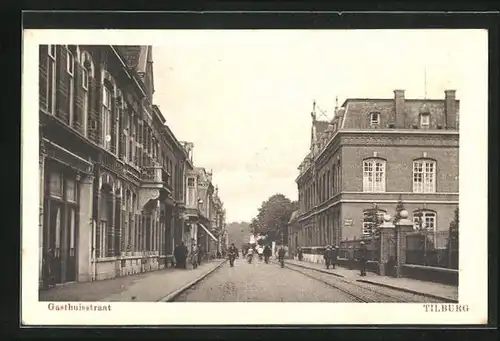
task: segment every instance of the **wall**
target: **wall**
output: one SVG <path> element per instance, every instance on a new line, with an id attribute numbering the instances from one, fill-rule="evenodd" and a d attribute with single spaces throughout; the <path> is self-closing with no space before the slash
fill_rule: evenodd
<path id="1" fill-rule="evenodd" d="M 423 157 L 423 152 L 427 153 L 427 157 L 436 160 L 436 192 L 458 192 L 458 148 L 446 147 L 437 148 L 430 146 L 389 146 L 385 147 L 381 146 L 342 146 L 342 160 L 343 186 L 345 191 L 350 191 L 363 192 L 363 159 L 373 157 L 375 151 L 378 157 L 386 159 L 386 192 L 393 192 L 399 191 L 404 192 L 413 192 L 413 159 Z"/>
<path id="2" fill-rule="evenodd" d="M 342 240 L 360 239 L 362 235 L 363 210 L 368 209 L 373 207 L 371 203 L 367 202 L 368 203 L 342 203 L 341 208 Z M 425 205 L 425 209 L 431 210 L 437 212 L 437 231 L 447 231 L 451 222 L 454 217 L 454 211 L 458 204 L 452 203 L 426 204 L 404 202 L 404 207 L 409 213 L 409 219 L 412 219 L 413 214 L 413 210 L 422 209 Z M 395 217 L 397 201 L 392 202 L 394 203 L 377 203 L 377 207 L 381 210 L 385 210 L 390 216 Z M 352 219 L 352 226 L 345 226 L 344 224 L 346 219 Z"/>

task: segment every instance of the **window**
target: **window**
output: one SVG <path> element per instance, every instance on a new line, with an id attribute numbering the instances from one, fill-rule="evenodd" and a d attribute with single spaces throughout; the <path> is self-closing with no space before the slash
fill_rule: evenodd
<path id="1" fill-rule="evenodd" d="M 375 125 L 380 123 L 380 113 L 378 112 L 374 112 L 370 113 L 370 123 L 371 125 Z"/>
<path id="2" fill-rule="evenodd" d="M 55 59 L 56 57 L 56 45 L 48 45 L 48 52 L 49 56 Z"/>
<path id="3" fill-rule="evenodd" d="M 430 124 L 430 115 L 428 114 L 421 114 L 420 117 L 420 125 L 423 127 L 428 127 Z"/>
<path id="4" fill-rule="evenodd" d="M 74 58 L 73 54 L 69 51 L 67 51 L 67 71 L 72 77 L 74 74 Z"/>
<path id="5" fill-rule="evenodd" d="M 188 187 L 194 187 L 195 185 L 195 179 L 193 177 L 189 177 L 188 180 Z"/>
<path id="6" fill-rule="evenodd" d="M 103 145 L 108 151 L 111 147 L 111 126 L 112 122 L 111 117 L 112 96 L 111 91 L 107 86 L 103 86 L 103 98 L 102 121 L 102 127 L 103 125 L 102 133 Z"/>
<path id="7" fill-rule="evenodd" d="M 89 73 L 87 69 L 84 67 L 82 70 L 82 86 L 84 90 L 88 90 L 89 77 Z"/>
<path id="8" fill-rule="evenodd" d="M 419 211 L 415 211 L 413 216 L 414 228 L 417 230 L 421 230 L 429 232 L 435 232 L 437 227 L 436 224 L 437 220 L 436 219 L 436 213 L 432 211 L 421 210 Z"/>
<path id="9" fill-rule="evenodd" d="M 377 222 L 373 222 L 373 216 L 371 216 L 371 212 L 367 210 L 367 211 L 364 212 L 363 224 L 362 229 L 362 235 L 365 236 L 372 236 L 375 231 L 375 227 L 379 227 L 378 226 L 383 220 L 383 218 L 386 213 L 385 211 L 379 210 L 377 211 L 376 216 Z"/>
<path id="10" fill-rule="evenodd" d="M 82 120 L 82 130 L 84 135 L 87 136 L 87 128 L 89 113 L 91 107 L 90 100 L 90 88 L 91 86 L 90 81 L 94 76 L 94 72 L 92 60 L 91 55 L 87 51 L 83 51 L 80 56 L 81 64 L 81 86 L 83 101 L 82 109 L 83 113 Z M 95 129 L 97 124 L 93 119 L 92 122 L 92 128 Z"/>
<path id="11" fill-rule="evenodd" d="M 69 126 L 73 126 L 75 120 L 74 119 L 74 101 L 75 97 L 74 80 L 74 57 L 71 51 L 67 51 L 67 72 L 69 76 L 68 104 L 69 112 Z"/>
<path id="12" fill-rule="evenodd" d="M 418 193 L 434 193 L 436 189 L 435 182 L 436 163 L 432 160 L 418 160 L 413 162 L 413 192 Z"/>
<path id="13" fill-rule="evenodd" d="M 63 185 L 62 174 L 58 172 L 52 172 L 50 173 L 49 182 L 49 192 L 51 196 L 57 197 L 62 199 L 63 195 Z"/>
<path id="14" fill-rule="evenodd" d="M 71 179 L 66 179 L 66 184 L 65 188 L 66 194 L 66 200 L 69 202 L 73 202 L 73 203 L 77 202 L 77 191 L 75 183 L 75 180 Z"/>
<path id="15" fill-rule="evenodd" d="M 56 84 L 56 45 L 48 45 L 48 56 L 49 54 L 47 69 L 47 112 L 51 114 L 55 114 L 55 100 L 56 90 L 55 92 Z"/>
<path id="16" fill-rule="evenodd" d="M 385 192 L 385 169 L 386 161 L 379 159 L 371 159 L 363 161 L 363 192 Z"/>

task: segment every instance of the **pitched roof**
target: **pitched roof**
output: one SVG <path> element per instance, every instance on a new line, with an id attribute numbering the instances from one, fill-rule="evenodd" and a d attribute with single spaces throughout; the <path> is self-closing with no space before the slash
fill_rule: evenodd
<path id="1" fill-rule="evenodd" d="M 316 129 L 316 132 L 319 137 L 328 127 L 329 123 L 328 121 L 322 121 L 318 120 L 313 123 Z"/>

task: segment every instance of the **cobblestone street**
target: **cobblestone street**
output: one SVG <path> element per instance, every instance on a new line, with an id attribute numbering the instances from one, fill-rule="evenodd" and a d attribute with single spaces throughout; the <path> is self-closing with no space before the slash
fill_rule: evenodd
<path id="1" fill-rule="evenodd" d="M 282 268 L 273 260 L 268 264 L 255 258 L 251 265 L 241 258 L 236 260 L 233 269 L 227 263 L 206 278 L 177 297 L 176 302 L 314 302 L 404 302 L 442 302 L 439 299 L 394 289 L 357 282 L 358 278 L 347 278 L 319 272 L 311 268 L 300 268 L 290 264 Z M 329 270 L 334 274 L 334 270 Z"/>

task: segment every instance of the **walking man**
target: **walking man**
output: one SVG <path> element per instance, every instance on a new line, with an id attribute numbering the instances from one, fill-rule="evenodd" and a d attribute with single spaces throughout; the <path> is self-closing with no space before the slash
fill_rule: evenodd
<path id="1" fill-rule="evenodd" d="M 360 242 L 361 246 L 359 252 L 360 273 L 360 276 L 366 276 L 366 270 L 367 254 L 367 250 L 364 242 L 362 241 Z"/>

